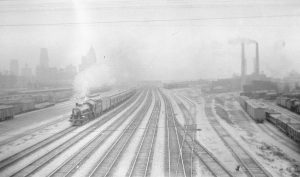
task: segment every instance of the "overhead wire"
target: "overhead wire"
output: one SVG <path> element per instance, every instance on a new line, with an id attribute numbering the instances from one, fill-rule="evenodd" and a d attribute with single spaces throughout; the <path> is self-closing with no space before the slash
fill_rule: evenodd
<path id="1" fill-rule="evenodd" d="M 163 22 L 177 22 L 192 21 L 221 20 L 225 20 L 246 19 L 257 19 L 262 18 L 260 19 L 271 18 L 277 18 L 296 17 L 300 17 L 300 14 L 281 14 L 277 15 L 271 15 L 263 16 L 259 15 L 249 16 L 241 16 L 221 17 L 212 17 L 192 18 L 185 18 L 179 19 L 181 18 L 165 19 L 140 19 L 120 20 L 114 20 L 100 21 L 80 22 L 67 22 L 47 23 L 28 23 L 20 24 L 22 23 L 16 24 L 0 24 L 0 27 L 20 27 L 41 26 L 54 26 L 75 25 L 90 25 L 94 24 L 117 23 L 142 23 Z"/>

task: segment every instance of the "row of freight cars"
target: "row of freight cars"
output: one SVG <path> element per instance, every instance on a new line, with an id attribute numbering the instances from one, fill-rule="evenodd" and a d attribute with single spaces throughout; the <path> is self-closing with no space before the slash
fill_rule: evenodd
<path id="1" fill-rule="evenodd" d="M 129 98 L 136 93 L 136 89 L 132 89 L 110 96 L 103 97 L 101 96 L 90 98 L 82 104 L 76 104 L 76 107 L 72 109 L 72 114 L 69 121 L 70 121 L 73 126 L 79 126 L 89 121 L 98 117 L 104 113 L 105 112 L 115 107 Z"/>
<path id="2" fill-rule="evenodd" d="M 277 91 L 271 90 L 263 90 L 259 91 L 245 92 L 240 93 L 241 96 L 248 96 L 246 97 L 257 99 L 262 98 L 268 100 L 274 100 L 276 99 L 278 95 Z"/>
<path id="3" fill-rule="evenodd" d="M 37 93 L 39 94 L 33 93 L 24 94 L 12 95 L 8 95 L 0 98 L 0 121 L 11 119 L 15 116 L 14 115 L 30 111 L 47 107 L 54 105 L 57 102 L 59 102 L 67 100 L 72 96 L 72 92 L 68 91 L 62 91 L 58 92 L 51 92 Z"/>
<path id="4" fill-rule="evenodd" d="M 5 103 L 15 102 L 19 100 L 30 100 L 36 104 L 47 102 L 54 102 L 52 103 L 60 102 L 64 101 L 72 97 L 73 93 L 72 91 L 68 91 L 52 92 L 45 92 L 47 91 L 40 93 L 31 93 L 23 94 L 9 95 L 1 97 L 0 98 L 0 103 L 6 102 Z"/>
<path id="5" fill-rule="evenodd" d="M 273 124 L 279 129 L 283 132 L 287 134 L 290 138 L 299 143 L 300 143 L 300 123 L 293 120 L 289 118 L 285 117 L 279 113 L 277 113 L 273 111 L 270 111 L 266 112 L 266 120 L 267 120 Z"/>
<path id="6" fill-rule="evenodd" d="M 281 97 L 277 97 L 276 102 L 276 104 L 280 106 L 288 109 L 296 113 L 300 114 L 300 100 L 296 98 L 290 98 L 282 96 Z"/>
<path id="7" fill-rule="evenodd" d="M 9 120 L 7 119 L 11 119 L 15 116 L 14 115 L 30 111 L 37 109 L 34 103 L 30 100 L 23 100 L 20 102 L 14 102 L 7 104 L 0 104 L 0 121 Z"/>
<path id="8" fill-rule="evenodd" d="M 258 123 L 263 123 L 266 117 L 265 112 L 266 112 L 266 108 L 264 104 L 254 101 L 256 100 L 248 99 L 250 98 L 244 96 L 240 96 L 239 98 L 239 102 L 241 106 L 250 117 Z"/>
<path id="9" fill-rule="evenodd" d="M 299 120 L 298 122 L 283 115 L 274 111 L 274 110 L 267 109 L 264 104 L 257 102 L 256 101 L 244 96 L 240 96 L 239 98 L 239 102 L 242 108 L 247 112 L 249 116 L 255 120 L 257 122 L 262 123 L 265 119 L 273 124 L 280 130 L 285 133 L 292 139 L 297 142 L 300 142 L 300 124 Z M 282 99 L 278 98 L 277 101 Z"/>

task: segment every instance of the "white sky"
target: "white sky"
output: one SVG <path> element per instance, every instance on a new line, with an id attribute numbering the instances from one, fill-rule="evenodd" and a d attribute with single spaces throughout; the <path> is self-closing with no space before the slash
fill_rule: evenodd
<path id="1" fill-rule="evenodd" d="M 231 76 L 234 72 L 240 74 L 240 46 L 229 42 L 238 38 L 248 38 L 258 41 L 260 45 L 260 52 L 261 68 L 266 74 L 281 77 L 291 70 L 300 71 L 300 1 L 294 0 L 201 0 L 151 0 L 139 1 L 133 0 L 103 1 L 89 0 L 91 1 L 75 0 L 54 1 L 48 0 L 0 0 L 0 70 L 7 69 L 10 59 L 18 59 L 21 65 L 27 63 L 32 66 L 38 64 L 39 50 L 42 46 L 48 48 L 50 59 L 50 65 L 61 67 L 70 64 L 79 65 L 81 57 L 86 53 L 89 47 L 93 45 L 99 58 L 105 56 L 121 67 L 131 71 L 135 75 L 145 79 L 179 80 L 203 78 L 219 78 Z M 254 53 L 254 45 L 247 46 L 248 72 L 252 72 L 252 68 Z"/>

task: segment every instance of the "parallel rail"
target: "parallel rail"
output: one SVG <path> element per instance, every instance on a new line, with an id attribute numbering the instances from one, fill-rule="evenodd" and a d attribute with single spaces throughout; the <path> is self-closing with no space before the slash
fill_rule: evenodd
<path id="1" fill-rule="evenodd" d="M 121 116 L 120 117 L 117 121 L 113 123 L 104 130 L 102 130 L 99 134 L 99 136 L 97 136 L 89 141 L 86 145 L 81 148 L 72 156 L 68 159 L 51 173 L 48 175 L 49 177 L 58 176 L 62 177 L 63 176 L 70 176 L 75 173 L 80 164 L 84 164 L 87 159 L 99 148 L 101 144 L 102 144 L 109 138 L 111 134 L 108 130 L 113 130 L 117 129 L 120 125 L 126 121 L 131 114 L 140 106 L 144 97 L 142 96 L 133 107 L 132 107 Z"/>
<path id="2" fill-rule="evenodd" d="M 232 153 L 237 161 L 244 167 L 245 171 L 248 176 L 257 177 L 270 177 L 271 175 L 263 168 L 261 164 L 260 164 L 253 158 L 251 156 L 236 140 L 232 138 L 230 134 L 225 130 L 216 118 L 213 113 L 211 106 L 207 106 L 207 103 L 205 106 L 205 112 L 208 118 L 209 122 L 212 126 L 218 135 L 224 143 L 229 149 Z M 208 103 L 211 103 L 210 99 L 209 101 L 208 99 Z"/>
<path id="3" fill-rule="evenodd" d="M 4 170 L 6 168 L 11 165 L 15 162 L 20 160 L 23 159 L 36 151 L 57 140 L 76 129 L 75 127 L 70 127 L 68 128 L 63 130 L 42 141 L 27 148 L 7 158 L 0 161 L 0 172 Z"/>
<path id="4" fill-rule="evenodd" d="M 174 96 L 176 103 L 184 114 L 185 124 L 184 128 L 182 127 L 178 127 L 177 130 L 178 130 L 180 135 L 179 139 L 181 143 L 182 160 L 185 165 L 185 175 L 188 177 L 192 177 L 194 172 L 193 171 L 193 159 L 194 155 L 195 135 L 196 127 L 194 118 L 190 113 L 182 102 L 175 96 Z M 180 126 L 178 122 L 176 121 L 177 126 Z M 185 114 L 189 114 L 186 117 Z"/>
<path id="5" fill-rule="evenodd" d="M 105 154 L 99 161 L 95 166 L 88 176 L 90 177 L 94 177 L 111 176 L 111 174 L 115 165 L 119 159 L 120 155 L 128 145 L 129 142 L 132 137 L 148 111 L 152 101 L 152 93 L 147 99 L 145 104 L 134 117 L 132 121 L 130 123 L 122 133 L 113 144 L 107 151 Z"/>
<path id="6" fill-rule="evenodd" d="M 288 137 L 287 135 L 280 131 L 273 130 L 270 126 L 274 126 L 272 124 L 267 121 L 266 121 L 262 124 L 256 124 L 256 125 L 259 129 L 267 134 L 275 140 L 279 142 L 293 151 L 300 153 L 300 149 L 298 148 L 298 144 Z M 238 110 L 244 115 L 236 116 L 232 116 L 232 118 L 236 118 L 233 120 L 237 121 L 241 121 L 240 122 L 238 125 L 249 132 L 252 132 L 249 130 L 253 130 L 254 127 L 253 127 L 247 122 L 254 121 L 248 116 L 247 115 L 243 109 L 242 110 Z M 244 118 L 245 122 L 241 122 Z M 240 118 L 243 117 L 243 119 Z M 240 124 L 243 123 L 242 125 Z M 283 109 L 282 107 L 281 109 Z"/>
<path id="7" fill-rule="evenodd" d="M 201 144 L 196 140 L 195 139 L 195 132 L 197 127 L 195 123 L 195 121 L 187 109 L 184 104 L 183 104 L 177 100 L 178 105 L 182 112 L 185 119 L 186 124 L 184 128 L 174 119 L 176 123 L 181 137 L 184 137 L 183 144 L 184 145 L 188 147 L 192 150 L 192 155 L 195 154 L 198 158 L 206 167 L 211 173 L 212 175 L 217 177 L 220 176 L 232 177 L 233 176 L 216 157 L 212 154 Z M 192 172 L 188 175 L 193 177 L 192 169 L 187 168 L 186 170 Z M 192 159 L 190 163 L 192 167 L 193 166 Z"/>
<path id="8" fill-rule="evenodd" d="M 165 103 L 166 125 L 167 145 L 167 170 L 166 168 L 169 177 L 173 177 L 180 176 L 186 177 L 185 170 L 185 165 L 183 161 L 181 148 L 181 144 L 178 133 L 177 129 L 176 124 L 174 121 L 174 115 L 171 103 L 169 101 L 166 96 L 162 93 L 163 99 Z"/>
<path id="9" fill-rule="evenodd" d="M 39 170 L 41 168 L 48 163 L 58 155 L 65 151 L 66 150 L 77 142 L 82 138 L 93 132 L 97 127 L 99 127 L 121 111 L 127 106 L 126 104 L 122 104 L 121 106 L 114 110 L 110 113 L 103 116 L 101 120 L 93 125 L 89 127 L 85 130 L 81 132 L 74 137 L 58 146 L 46 154 L 40 157 L 39 158 L 28 165 L 19 170 L 12 175 L 10 176 L 28 176 L 33 174 Z M 29 156 L 37 150 L 43 147 L 48 144 L 43 144 L 43 146 L 39 145 L 41 143 L 39 143 L 35 145 L 40 147 L 33 150 L 28 151 L 28 153 L 24 154 L 18 159 L 14 158 L 15 159 L 9 166 L 13 165 L 17 161 Z M 138 95 L 133 96 L 135 97 L 131 97 L 131 99 L 126 101 L 129 103 L 130 101 L 130 103 L 134 101 Z M 71 127 L 72 131 L 73 130 L 77 129 L 75 127 Z M 69 130 L 69 132 L 65 132 L 65 134 L 62 134 L 62 136 L 70 132 Z M 47 142 L 49 143 L 53 142 L 51 141 L 52 142 Z"/>
<path id="10" fill-rule="evenodd" d="M 47 127 L 51 126 L 63 121 L 67 120 L 69 117 L 67 116 L 65 116 L 63 117 L 50 122 L 46 123 L 34 128 L 21 133 L 9 138 L 5 139 L 0 142 L 0 146 L 3 146 L 10 143 L 22 138 L 23 137 L 27 136 L 35 132 L 37 132 L 46 128 Z"/>
<path id="11" fill-rule="evenodd" d="M 133 177 L 145 177 L 150 175 L 150 170 L 152 163 L 153 154 L 154 148 L 153 150 L 154 145 L 153 145 L 156 139 L 157 133 L 157 126 L 159 118 L 161 106 L 161 104 L 160 99 L 156 91 L 155 98 L 155 103 L 154 108 L 151 114 L 150 119 L 146 125 L 146 129 L 142 137 L 142 139 L 139 145 L 138 151 L 135 157 L 130 169 L 126 175 L 126 176 Z"/>

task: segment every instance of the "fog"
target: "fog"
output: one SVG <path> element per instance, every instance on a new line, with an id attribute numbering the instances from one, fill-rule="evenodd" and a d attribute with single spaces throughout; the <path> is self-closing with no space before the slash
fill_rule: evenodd
<path id="1" fill-rule="evenodd" d="M 102 68 L 114 77 L 113 81 L 124 80 L 181 80 L 205 78 L 225 78 L 240 73 L 240 44 L 230 42 L 242 38 L 246 38 L 257 41 L 260 45 L 260 52 L 261 70 L 268 75 L 282 77 L 292 70 L 297 70 L 300 66 L 300 54 L 299 50 L 300 42 L 300 4 L 297 0 L 279 1 L 274 0 L 252 1 L 147 1 L 140 2 L 134 1 L 63 1 L 37 1 L 31 0 L 26 2 L 14 1 L 0 1 L 0 58 L 1 62 L 0 71 L 6 70 L 10 59 L 18 59 L 21 65 L 28 64 L 33 68 L 38 64 L 40 47 L 48 48 L 51 66 L 62 67 L 69 64 L 78 65 L 85 54 L 92 45 L 95 49 L 98 62 L 103 64 Z M 248 64 L 248 73 L 252 72 L 253 59 L 255 55 L 254 45 L 248 44 L 246 48 L 246 56 Z"/>

